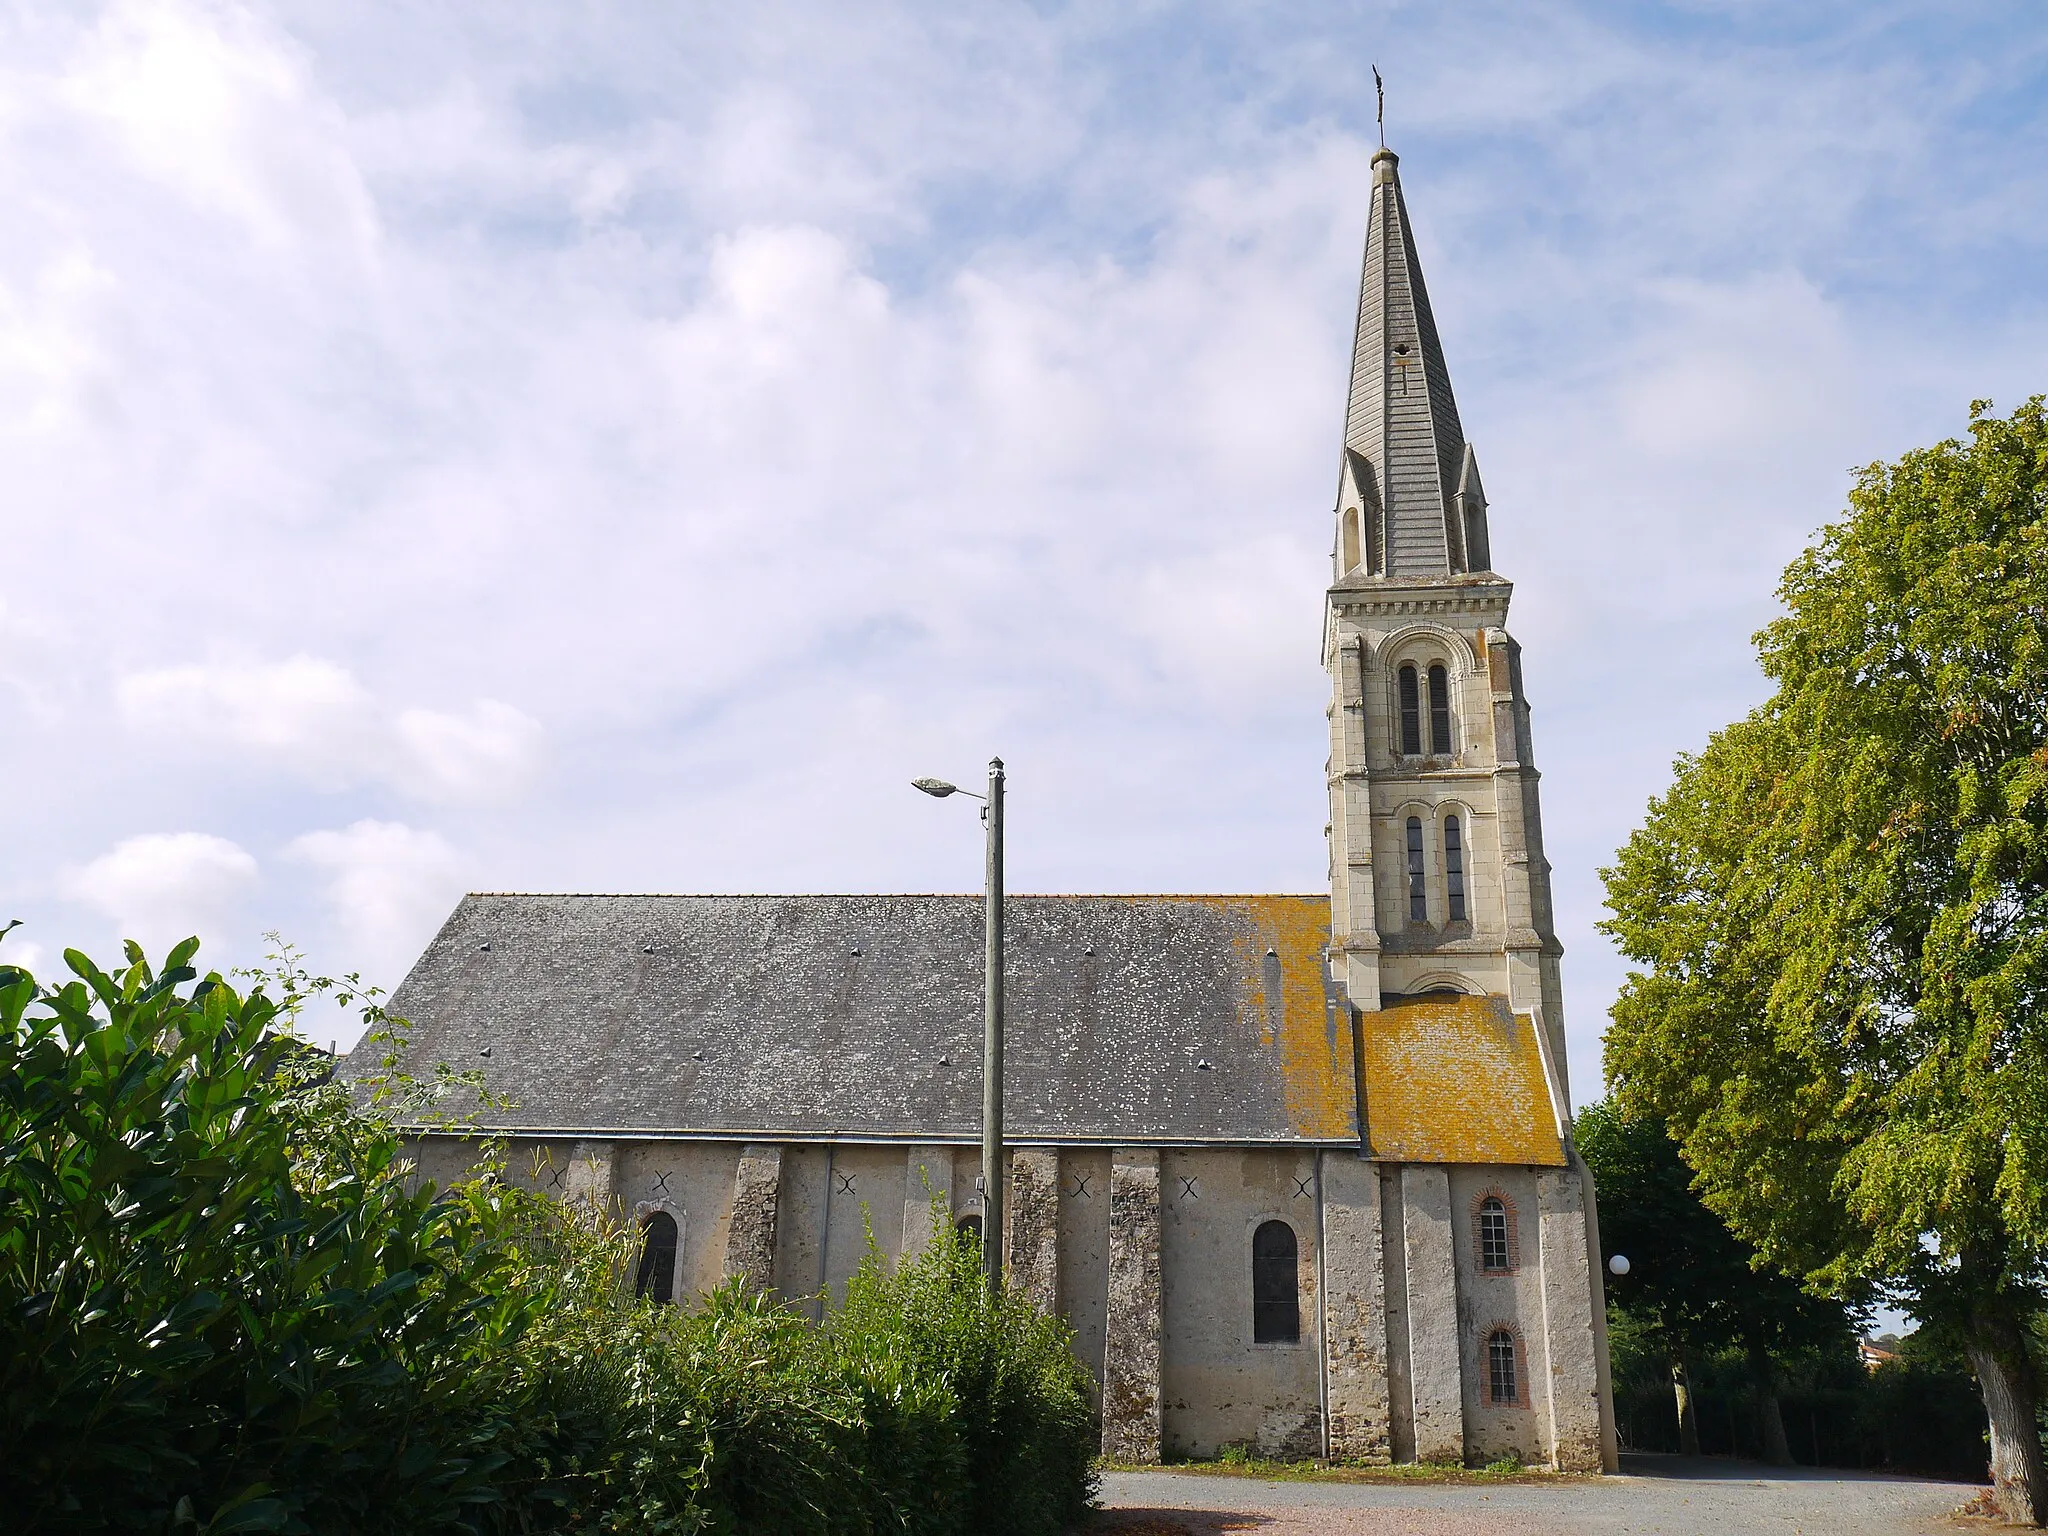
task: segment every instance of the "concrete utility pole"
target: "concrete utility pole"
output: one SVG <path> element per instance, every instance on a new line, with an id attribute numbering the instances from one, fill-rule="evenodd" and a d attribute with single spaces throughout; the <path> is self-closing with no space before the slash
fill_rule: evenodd
<path id="1" fill-rule="evenodd" d="M 991 1293 L 1000 1287 L 1004 1204 L 1002 1172 L 1003 1118 L 1004 928 L 1003 846 L 1005 773 L 1001 758 L 993 758 L 989 764 L 988 793 L 982 814 L 986 829 L 985 884 L 984 1076 L 982 1157 L 984 1188 L 983 1233 L 984 1270 Z"/>
<path id="2" fill-rule="evenodd" d="M 987 795 L 983 798 L 941 779 L 920 777 L 912 786 L 938 799 L 960 792 L 984 800 L 982 815 L 985 828 L 985 926 L 982 1194 L 982 1254 L 985 1280 L 992 1293 L 1001 1285 L 1004 1200 L 1002 1170 L 1003 1116 L 1004 920 L 1003 858 L 1005 770 L 1000 757 L 990 761 Z"/>

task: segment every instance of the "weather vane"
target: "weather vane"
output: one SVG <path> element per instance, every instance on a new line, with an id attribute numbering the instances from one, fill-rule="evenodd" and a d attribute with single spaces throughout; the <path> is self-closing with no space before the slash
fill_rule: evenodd
<path id="1" fill-rule="evenodd" d="M 1375 85 L 1377 104 L 1377 120 L 1379 128 L 1380 145 L 1383 150 L 1386 146 L 1384 128 L 1384 82 L 1375 64 L 1372 69 Z"/>

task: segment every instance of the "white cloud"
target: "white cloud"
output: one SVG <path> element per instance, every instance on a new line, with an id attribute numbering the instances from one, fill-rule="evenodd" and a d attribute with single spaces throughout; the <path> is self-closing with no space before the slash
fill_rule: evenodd
<path id="1" fill-rule="evenodd" d="M 223 749 L 257 755 L 323 789 L 340 789 L 364 782 L 382 782 L 427 801 L 502 801 L 520 790 L 533 767 L 541 733 L 538 723 L 506 703 L 483 699 L 459 714 L 416 708 L 387 712 L 345 667 L 303 654 L 277 663 L 236 662 L 181 666 L 133 674 L 118 681 L 115 694 L 123 719 L 132 729 L 165 737 L 179 748 L 200 751 Z"/>
<path id="2" fill-rule="evenodd" d="M 106 122 L 135 166 L 201 208 L 231 216 L 263 245 L 276 248 L 313 243 L 366 253 L 374 234 L 373 208 L 345 147 L 340 113 L 308 94 L 301 59 L 273 28 L 240 6 L 183 4 L 175 0 L 134 0 L 111 7 L 84 42 L 59 91 L 75 112 Z"/>
<path id="3" fill-rule="evenodd" d="M 293 840 L 284 851 L 287 858 L 318 870 L 323 880 L 323 895 L 338 931 L 343 967 L 387 984 L 400 976 L 422 949 L 462 890 L 463 859 L 440 835 L 399 824 L 364 819 L 342 829 L 309 832 Z"/>
<path id="4" fill-rule="evenodd" d="M 72 941 L 55 871 L 90 861 L 134 826 L 209 827 L 247 848 L 295 847 L 243 890 L 249 932 L 276 926 L 317 955 L 402 968 L 458 882 L 569 889 L 968 888 L 979 876 L 972 830 L 907 792 L 904 779 L 1011 759 L 1020 889 L 1314 889 L 1323 877 L 1323 684 L 1314 653 L 1371 143 L 1360 58 L 1381 57 L 1412 212 L 1466 427 L 1479 448 L 1530 677 L 1566 948 L 1575 1078 L 1590 1086 L 1611 962 L 1594 932 L 1598 868 L 1678 750 L 1754 698 L 1747 645 L 1785 552 L 1837 505 L 1848 465 L 1956 430 L 1967 398 L 2039 388 L 2047 119 L 2022 22 L 1985 16 L 1930 36 L 1824 11 L 1795 39 L 1757 11 L 1701 32 L 1648 7 L 1409 7 L 1395 37 L 1372 7 L 1126 9 L 657 3 L 574 9 L 116 2 L 0 13 L 0 536 L 8 555 L 0 689 L 34 743 L 8 760 L 20 830 L 0 852 L 0 894 L 50 951 Z"/>
<path id="5" fill-rule="evenodd" d="M 61 884 L 64 895 L 98 909 L 117 924 L 122 938 L 134 938 L 153 953 L 195 932 L 211 946 L 218 937 L 237 928 L 258 882 L 258 862 L 238 844 L 219 836 L 196 832 L 142 834 L 122 841 L 110 851 L 67 874 Z"/>

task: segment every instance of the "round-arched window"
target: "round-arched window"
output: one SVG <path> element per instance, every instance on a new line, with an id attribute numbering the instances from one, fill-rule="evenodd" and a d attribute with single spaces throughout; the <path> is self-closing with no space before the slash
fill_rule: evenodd
<path id="1" fill-rule="evenodd" d="M 636 1296 L 665 1303 L 674 1299 L 679 1230 L 673 1216 L 664 1211 L 654 1211 L 643 1224 L 643 1241 L 636 1277 Z"/>
<path id="2" fill-rule="evenodd" d="M 1299 1342 L 1300 1326 L 1298 1243 L 1293 1229 L 1284 1221 L 1272 1220 L 1262 1223 L 1254 1232 L 1252 1246 L 1253 1314 L 1253 1336 L 1256 1343 Z"/>

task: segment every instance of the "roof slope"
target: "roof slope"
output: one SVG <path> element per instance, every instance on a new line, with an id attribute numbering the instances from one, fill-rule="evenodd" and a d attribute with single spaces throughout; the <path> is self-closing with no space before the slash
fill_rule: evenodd
<path id="1" fill-rule="evenodd" d="M 1532 1016 L 1512 1013 L 1506 998 L 1429 994 L 1403 999 L 1362 1019 L 1362 1049 L 1370 1155 L 1380 1159 L 1437 1163 L 1563 1165 L 1565 1158 Z"/>
<path id="2" fill-rule="evenodd" d="M 393 1012 L 413 1021 L 407 1063 L 475 1068 L 514 1107 L 487 1117 L 494 1128 L 594 1135 L 689 1135 L 973 1141 L 980 1127 L 982 915 L 978 896 L 600 896 L 474 895 L 466 896 L 393 998 Z M 1007 1136 L 1014 1141 L 1177 1142 L 1357 1142 L 1356 1061 L 1347 1011 L 1327 983 L 1328 900 L 1324 896 L 1028 896 L 1009 899 L 1006 1067 Z M 360 1077 L 373 1064 L 362 1051 L 342 1071 Z"/>

